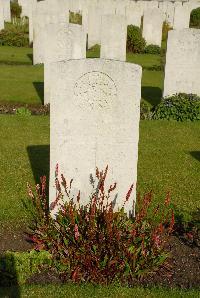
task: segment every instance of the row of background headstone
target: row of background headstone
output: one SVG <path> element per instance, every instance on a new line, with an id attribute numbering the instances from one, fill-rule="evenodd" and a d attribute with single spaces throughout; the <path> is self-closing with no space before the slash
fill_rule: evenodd
<path id="1" fill-rule="evenodd" d="M 135 25 L 140 26 L 141 22 L 141 18 L 144 14 L 145 10 L 157 8 L 164 14 L 164 19 L 172 26 L 176 25 L 174 29 L 182 24 L 183 27 L 178 29 L 187 28 L 185 26 L 189 26 L 189 16 L 192 10 L 200 5 L 200 1 L 180 2 L 162 1 L 164 2 L 154 1 L 139 1 L 107 0 L 105 1 L 101 0 L 97 1 L 91 0 L 81 0 L 73 1 L 67 0 L 57 1 L 55 0 L 54 2 L 75 12 L 82 12 L 84 25 L 87 29 L 87 25 L 86 27 L 88 12 L 95 8 L 100 11 L 100 14 L 116 14 L 125 15 L 127 18 L 127 24 L 131 24 Z M 27 16 L 29 17 L 33 8 L 33 3 L 37 3 L 37 0 L 19 0 L 19 3 L 22 7 L 22 16 Z M 182 18 L 184 18 L 184 24 L 182 19 Z"/>

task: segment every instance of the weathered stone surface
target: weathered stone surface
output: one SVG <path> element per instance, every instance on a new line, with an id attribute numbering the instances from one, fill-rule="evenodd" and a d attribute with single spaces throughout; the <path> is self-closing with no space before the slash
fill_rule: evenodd
<path id="1" fill-rule="evenodd" d="M 29 6 L 31 2 L 31 0 L 18 0 L 18 4 L 22 7 L 22 10 L 21 17 L 29 17 Z"/>
<path id="2" fill-rule="evenodd" d="M 4 21 L 9 22 L 11 21 L 11 15 L 10 4 L 10 0 L 2 0 L 1 2 L 3 6 L 4 14 Z"/>
<path id="3" fill-rule="evenodd" d="M 135 201 L 136 191 L 139 128 L 141 88 L 141 80 L 142 70 L 140 66 L 123 62 L 100 59 L 85 59 L 81 60 L 73 60 L 55 63 L 53 66 L 56 79 L 52 96 L 56 100 L 52 100 L 51 106 L 50 125 L 51 136 L 50 141 L 50 164 L 51 168 L 50 187 L 50 203 L 55 200 L 56 193 L 54 185 L 54 178 L 55 167 L 58 162 L 60 171 L 65 177 L 74 179 L 72 193 L 77 194 L 80 189 L 81 193 L 81 200 L 82 204 L 87 204 L 92 190 L 91 179 L 91 175 L 95 178 L 96 167 L 104 170 L 107 164 L 109 168 L 108 177 L 108 187 L 112 182 L 117 182 L 116 201 L 116 207 L 121 207 L 124 202 L 127 191 L 132 183 L 134 183 L 134 190 L 129 201 L 125 206 L 126 212 L 133 212 L 133 198 Z"/>
<path id="4" fill-rule="evenodd" d="M 177 29 L 178 30 L 182 29 L 189 28 L 190 18 L 190 9 L 189 11 L 188 7 L 182 6 L 177 6 L 176 8 L 175 6 L 174 19 L 173 29 Z"/>
<path id="5" fill-rule="evenodd" d="M 33 60 L 34 64 L 37 64 L 44 63 L 45 40 L 45 28 L 47 24 L 65 23 L 69 23 L 69 11 L 65 4 L 62 0 L 57 0 L 56 4 L 55 6 L 54 0 L 44 0 L 46 1 L 41 1 L 36 3 L 34 12 L 33 13 Z"/>
<path id="6" fill-rule="evenodd" d="M 126 8 L 126 16 L 127 26 L 130 25 L 134 25 L 140 27 L 141 25 L 141 20 L 143 13 L 142 9 L 134 2 L 131 1 L 127 7 Z"/>
<path id="7" fill-rule="evenodd" d="M 45 29 L 45 36 L 46 34 L 45 41 L 46 39 L 45 46 L 45 52 L 44 75 L 44 104 L 47 104 L 51 102 L 51 91 L 54 85 L 54 80 L 57 80 L 54 77 L 54 72 L 50 63 L 64 60 L 75 59 L 79 59 L 86 58 L 86 35 L 83 26 L 75 24 L 70 24 L 66 25 L 65 23 L 59 23 L 57 24 L 48 24 Z"/>
<path id="8" fill-rule="evenodd" d="M 200 30 L 196 29 L 185 29 L 181 30 L 173 30 L 169 32 L 167 48 L 166 64 L 165 69 L 164 94 L 164 96 L 169 96 L 181 92 L 188 93 L 192 93 L 200 95 L 200 86 L 199 82 L 200 78 Z"/>
<path id="9" fill-rule="evenodd" d="M 101 11 L 100 7 L 94 5 L 90 5 L 88 9 L 88 48 L 90 48 L 95 45 L 98 44 L 100 44 L 101 36 L 101 15 L 102 11 Z"/>
<path id="10" fill-rule="evenodd" d="M 1 1 L 0 4 L 0 30 L 4 29 L 4 17 L 3 6 L 1 6 Z"/>
<path id="11" fill-rule="evenodd" d="M 162 1 L 164 2 L 159 2 L 159 8 L 162 12 L 164 15 L 164 20 L 167 20 L 167 10 L 168 2 L 166 1 Z"/>
<path id="12" fill-rule="evenodd" d="M 164 16 L 162 12 L 161 12 L 159 8 L 155 8 L 153 9 L 149 9 L 145 10 L 144 14 L 143 23 L 143 36 L 148 44 L 152 44 L 156 45 L 161 46 L 162 36 L 162 28 L 164 20 Z"/>
<path id="13" fill-rule="evenodd" d="M 29 0 L 29 4 L 28 8 L 29 10 L 28 14 L 29 20 L 29 43 L 31 44 L 33 41 L 33 13 L 35 9 L 35 6 L 37 1 L 35 0 Z"/>
<path id="14" fill-rule="evenodd" d="M 170 2 L 168 2 L 167 7 L 166 20 L 169 24 L 169 25 L 173 26 L 174 18 L 174 14 L 175 8 L 174 3 Z"/>
<path id="15" fill-rule="evenodd" d="M 103 17 L 102 15 L 101 37 L 101 58 L 108 59 L 118 60 L 122 61 L 126 61 L 126 46 L 127 30 L 126 19 L 124 16 L 116 15 L 104 15 Z"/>

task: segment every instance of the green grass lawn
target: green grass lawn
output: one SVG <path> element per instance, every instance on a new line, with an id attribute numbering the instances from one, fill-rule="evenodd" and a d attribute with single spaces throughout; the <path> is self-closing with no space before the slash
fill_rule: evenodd
<path id="1" fill-rule="evenodd" d="M 168 297 L 177 298 L 185 298 L 187 297 L 196 298 L 200 297 L 198 290 L 189 290 L 185 291 L 180 289 L 152 288 L 137 288 L 139 287 L 132 288 L 128 288 L 116 286 L 111 286 L 107 287 L 88 285 L 78 285 L 70 284 L 61 286 L 57 285 L 49 285 L 37 286 L 39 285 L 10 288 L 0 289 L 0 297 L 4 298 L 9 297 L 33 298 L 44 297 L 49 297 L 53 298 L 58 297 L 81 298 L 90 298 L 88 297 L 97 298 L 131 298 L 129 297 L 138 298 L 164 298 Z"/>
<path id="2" fill-rule="evenodd" d="M 160 103 L 162 97 L 162 93 L 164 81 L 164 72 L 162 71 L 155 71 L 143 70 L 142 83 L 142 90 L 141 88 L 142 95 L 142 99 L 144 100 L 152 106 L 157 104 Z"/>
<path id="3" fill-rule="evenodd" d="M 26 103 L 36 103 L 41 104 L 43 101 L 43 66 L 31 66 L 32 48 L 26 48 L 6 47 L 0 46 L 0 101 Z M 136 54 L 128 53 L 127 56 L 127 61 L 129 62 L 138 64 L 145 68 L 143 71 L 142 86 L 142 98 L 151 105 L 155 105 L 160 102 L 162 95 L 163 83 L 164 75 L 163 71 L 151 71 L 146 68 L 157 66 L 161 66 L 161 55 Z M 99 50 L 97 47 L 87 52 L 87 57 L 90 58 L 99 57 Z M 11 64 L 13 65 L 5 65 L 5 63 Z"/>
<path id="4" fill-rule="evenodd" d="M 19 66 L 13 65 L 0 65 L 0 101 L 5 102 L 9 102 L 13 103 L 13 102 L 33 104 L 43 104 L 43 66 L 29 66 L 17 65 Z"/>
<path id="5" fill-rule="evenodd" d="M 141 65 L 141 66 L 146 68 L 148 67 L 157 66 L 161 66 L 161 56 L 159 55 L 143 54 L 139 54 L 127 53 L 127 61 L 130 62 Z"/>
<path id="6" fill-rule="evenodd" d="M 198 122 L 192 123 L 188 122 L 182 123 L 163 121 L 141 121 L 140 126 L 139 160 L 138 169 L 138 190 L 142 193 L 153 190 L 155 194 L 155 204 L 164 198 L 167 191 L 171 191 L 173 203 L 177 205 L 176 209 L 187 218 L 190 213 L 195 213 L 200 206 L 199 196 L 200 182 L 199 176 L 200 170 L 200 150 L 200 125 Z M 19 224 L 27 218 L 22 204 L 22 200 L 26 197 L 26 182 L 35 183 L 34 178 L 38 183 L 40 175 L 48 174 L 49 160 L 49 117 L 45 116 L 32 116 L 28 117 L 12 116 L 6 116 L 0 116 L 0 158 L 1 162 L 0 173 L 0 205 L 1 209 L 0 216 L 0 224 L 16 225 Z"/>
<path id="7" fill-rule="evenodd" d="M 32 48 L 25 48 L 5 46 L 0 46 L 0 64 L 19 64 L 24 64 L 31 65 L 32 63 L 32 55 L 33 51 Z"/>

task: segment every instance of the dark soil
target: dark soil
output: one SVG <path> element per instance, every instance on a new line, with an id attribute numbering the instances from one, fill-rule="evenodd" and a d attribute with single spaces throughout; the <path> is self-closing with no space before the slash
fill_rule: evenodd
<path id="1" fill-rule="evenodd" d="M 6 103 L 1 102 L 0 105 L 0 114 L 16 114 L 16 110 L 22 107 L 24 107 L 30 111 L 32 115 L 48 115 L 50 110 L 50 109 L 49 105 L 34 104 L 30 104 L 14 103 Z"/>
<path id="2" fill-rule="evenodd" d="M 27 236 L 24 231 L 25 231 L 25 227 L 23 226 L 19 227 L 21 228 L 9 227 L 0 227 L 0 255 L 7 251 L 18 251 L 20 252 L 29 250 L 33 248 L 33 245 L 29 240 Z"/>
<path id="3" fill-rule="evenodd" d="M 170 239 L 169 249 L 171 256 L 169 262 L 156 273 L 147 277 L 141 281 L 136 281 L 130 286 L 140 285 L 151 286 L 156 285 L 172 287 L 179 287 L 184 289 L 193 288 L 200 288 L 200 239 L 199 234 L 192 238 L 189 233 L 174 233 Z M 8 229 L 0 230 L 0 254 L 3 254 L 6 250 L 23 251 L 31 250 L 32 246 L 22 228 L 22 229 L 15 231 Z M 54 270 L 46 270 L 42 272 L 34 275 L 26 281 L 30 284 L 63 283 L 62 280 Z"/>

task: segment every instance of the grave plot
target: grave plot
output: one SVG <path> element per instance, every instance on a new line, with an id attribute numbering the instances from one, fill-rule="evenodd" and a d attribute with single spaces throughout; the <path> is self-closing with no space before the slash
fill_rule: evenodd
<path id="1" fill-rule="evenodd" d="M 200 169 L 199 142 L 200 127 L 198 122 L 152 121 L 153 108 L 149 113 L 151 121 L 140 120 L 140 115 L 144 102 L 155 109 L 161 100 L 164 80 L 165 48 L 166 39 L 161 42 L 162 22 L 167 20 L 174 26 L 183 26 L 179 19 L 181 3 L 160 3 L 156 1 L 124 2 L 108 0 L 106 3 L 86 1 L 90 5 L 86 8 L 83 1 L 70 2 L 68 8 L 62 0 L 57 2 L 63 9 L 64 15 L 54 0 L 46 0 L 37 5 L 42 9 L 38 15 L 40 23 L 33 36 L 34 17 L 21 1 L 23 8 L 22 14 L 29 14 L 29 25 L 30 41 L 35 38 L 34 54 L 31 48 L 11 49 L 5 46 L 0 46 L 0 101 L 23 103 L 24 107 L 29 103 L 37 103 L 40 108 L 43 103 L 43 65 L 33 66 L 31 62 L 39 63 L 44 62 L 45 96 L 45 103 L 51 102 L 51 116 L 31 116 L 29 110 L 17 108 L 16 115 L 0 115 L 0 138 L 1 176 L 0 200 L 1 204 L 0 223 L 0 235 L 5 241 L 0 243 L 0 253 L 7 249 L 16 250 L 26 250 L 32 247 L 24 241 L 23 233 L 31 218 L 22 206 L 26 195 L 26 182 L 39 183 L 41 174 L 47 176 L 47 189 L 50 185 L 50 207 L 55 198 L 54 175 L 55 164 L 59 164 L 59 169 L 67 179 L 73 178 L 72 196 L 79 191 L 84 207 L 89 201 L 89 196 L 96 167 L 103 170 L 108 164 L 108 188 L 113 189 L 112 182 L 117 182 L 113 203 L 116 207 L 122 207 L 129 193 L 130 199 L 124 209 L 130 215 L 135 213 L 136 190 L 142 194 L 152 190 L 155 197 L 153 203 L 154 213 L 141 223 L 142 229 L 134 230 L 132 225 L 135 219 L 125 218 L 127 233 L 120 249 L 116 249 L 120 243 L 119 233 L 112 237 L 108 228 L 108 238 L 89 238 L 93 229 L 92 224 L 86 237 L 80 225 L 80 212 L 70 218 L 73 243 L 67 248 L 77 248 L 82 252 L 74 255 L 85 257 L 87 273 L 83 279 L 88 277 L 88 257 L 99 256 L 105 261 L 105 251 L 114 244 L 110 259 L 114 265 L 112 257 L 118 253 L 117 264 L 121 264 L 122 256 L 127 248 L 120 250 L 130 236 L 134 244 L 128 248 L 128 256 L 134 253 L 134 248 L 139 247 L 135 256 L 142 261 L 137 263 L 148 271 L 151 265 L 146 257 L 155 249 L 159 250 L 160 236 L 165 229 L 173 226 L 173 211 L 169 225 L 155 226 L 153 230 L 151 224 L 155 218 L 158 207 L 166 196 L 165 210 L 173 205 L 177 227 L 169 242 L 173 256 L 173 277 L 166 278 L 162 270 L 146 283 L 187 288 L 198 285 L 199 277 L 195 275 L 199 268 L 198 262 L 199 254 L 196 224 L 199 218 L 199 173 Z M 199 56 L 197 35 L 191 30 L 192 36 L 178 35 L 178 47 L 181 53 L 175 51 L 173 64 L 178 66 L 176 76 L 170 62 L 172 51 L 169 38 L 166 66 L 165 81 L 169 81 L 169 76 L 175 78 L 174 85 L 182 87 L 169 91 L 181 90 L 198 92 L 198 62 L 194 63 Z M 126 24 L 141 25 L 148 36 L 139 53 L 126 53 Z M 18 276 L 18 263 L 15 258 L 20 256 L 14 253 L 13 278 L 21 282 L 30 266 L 19 262 L 22 270 Z M 46 280 L 50 275 L 42 272 L 33 276 L 29 282 Z M 4 17 L 9 21 L 8 0 L 4 12 Z M 75 20 L 77 15 L 80 25 L 68 24 L 69 19 Z M 95 253 L 106 243 L 105 250 L 99 255 Z M 88 34 L 88 45 L 93 47 L 86 52 L 86 34 Z M 14 293 L 19 296 L 22 289 L 19 285 Z M 60 278 L 52 274 L 51 279 L 60 282 Z M 152 229 L 152 234 L 148 234 L 144 227 Z M 107 281 L 113 271 L 108 268 Z M 73 270 L 73 276 L 78 276 L 80 271 Z M 44 28 L 47 24 L 48 30 L 44 39 Z M 97 186 L 96 191 L 102 190 L 102 183 Z M 148 205 L 149 194 L 143 202 Z M 171 194 L 171 205 L 169 203 L 168 190 Z M 117 293 L 122 290 L 125 294 L 123 287 L 118 287 Z M 151 13 L 147 20 L 145 16 L 147 11 Z M 120 216 L 119 227 L 124 226 Z M 98 268 L 99 263 L 95 263 L 94 270 Z M 87 227 L 87 216 L 83 218 Z M 109 227 L 107 220 L 104 231 Z M 58 27 L 65 23 L 65 29 Z M 185 40 L 190 41 L 190 49 Z M 114 216 L 110 228 L 114 226 Z M 187 69 L 187 56 L 190 70 Z M 49 15 L 45 16 L 44 11 L 48 11 Z M 132 182 L 135 188 L 129 188 Z M 146 213 L 137 211 L 142 216 Z M 27 252 L 27 256 L 28 263 L 30 256 Z M 152 289 L 150 295 L 156 293 Z M 165 90 L 171 89 L 165 85 Z M 93 244 L 98 239 L 98 245 Z M 87 254 L 92 247 L 92 253 Z M 147 285 L 142 282 L 137 285 Z M 102 291 L 106 288 L 99 286 Z M 84 59 L 88 57 L 98 59 Z M 143 100 L 140 108 L 141 96 Z M 100 277 L 94 274 L 95 279 Z"/>

